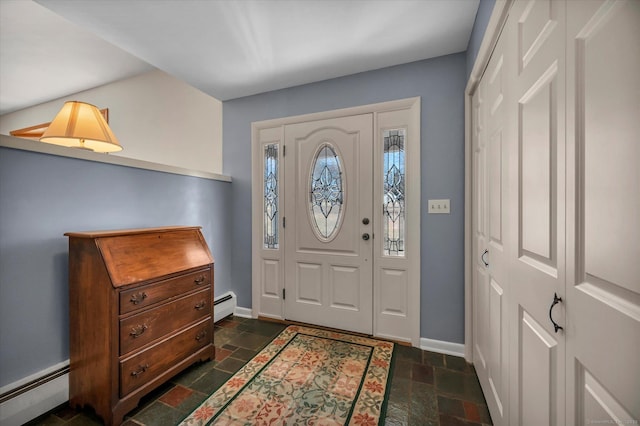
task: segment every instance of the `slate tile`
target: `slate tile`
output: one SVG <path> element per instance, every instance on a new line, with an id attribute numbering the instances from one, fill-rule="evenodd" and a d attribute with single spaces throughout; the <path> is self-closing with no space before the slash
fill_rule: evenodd
<path id="1" fill-rule="evenodd" d="M 399 363 L 407 362 L 418 363 L 422 363 L 422 352 L 420 349 L 412 347 L 401 345 L 396 345 L 396 350 L 395 355 L 398 356 L 396 363 L 401 362 Z"/>
<path id="2" fill-rule="evenodd" d="M 187 388 L 179 385 L 173 388 L 159 398 L 159 402 L 160 401 L 174 408 L 178 406 L 187 398 L 193 393 L 193 390 Z"/>
<path id="3" fill-rule="evenodd" d="M 489 424 L 489 425 L 493 424 L 492 421 L 488 408 L 486 404 L 477 404 L 480 420 L 483 424 Z"/>
<path id="4" fill-rule="evenodd" d="M 386 426 L 404 426 L 408 425 L 408 418 L 407 421 L 402 421 L 397 419 L 393 417 L 386 417 L 383 424 Z"/>
<path id="5" fill-rule="evenodd" d="M 182 385 L 186 387 L 191 387 L 192 384 L 210 371 L 215 367 L 216 363 L 215 361 L 210 361 L 192 365 L 192 366 L 185 370 L 180 374 L 174 377 L 171 381 L 173 383 Z"/>
<path id="6" fill-rule="evenodd" d="M 214 344 L 219 347 L 224 345 L 228 343 L 233 338 L 238 335 L 236 329 L 219 327 L 214 330 Z"/>
<path id="7" fill-rule="evenodd" d="M 411 380 L 399 377 L 393 377 L 392 380 L 390 393 L 390 397 L 397 398 L 397 399 L 404 398 L 409 401 L 411 389 Z"/>
<path id="8" fill-rule="evenodd" d="M 438 410 L 437 399 L 434 387 L 430 385 L 419 382 L 413 382 L 411 389 L 410 419 L 427 419 L 438 420 Z"/>
<path id="9" fill-rule="evenodd" d="M 233 373 L 237 372 L 240 368 L 246 364 L 246 361 L 240 360 L 233 358 L 229 357 L 220 362 L 216 367 L 216 369 L 224 371 L 229 373 Z"/>
<path id="10" fill-rule="evenodd" d="M 440 417 L 440 426 L 481 426 L 481 424 L 474 422 L 470 422 L 466 420 L 451 416 L 443 414 Z"/>
<path id="11" fill-rule="evenodd" d="M 150 406 L 133 417 L 134 420 L 148 426 L 175 426 L 184 416 L 181 412 L 160 402 L 156 401 L 150 405 Z"/>
<path id="12" fill-rule="evenodd" d="M 470 371 L 469 365 L 463 357 L 459 357 L 450 355 L 444 355 L 445 362 L 446 368 L 467 373 L 471 372 Z"/>
<path id="13" fill-rule="evenodd" d="M 251 350 L 256 350 L 260 349 L 273 339 L 266 336 L 259 335 L 245 332 L 231 339 L 229 343 L 235 346 L 240 347 Z"/>
<path id="14" fill-rule="evenodd" d="M 254 323 L 246 322 L 238 326 L 238 329 L 244 331 L 265 336 L 272 337 L 282 332 L 286 327 L 285 325 L 277 323 L 269 322 L 256 322 Z"/>
<path id="15" fill-rule="evenodd" d="M 407 425 L 409 420 L 409 402 L 406 400 L 398 402 L 394 401 L 390 399 L 387 405 L 387 409 L 385 417 L 385 425 Z"/>
<path id="16" fill-rule="evenodd" d="M 216 348 L 215 355 L 215 360 L 219 362 L 222 361 L 230 355 L 231 355 L 232 351 L 222 348 Z"/>
<path id="17" fill-rule="evenodd" d="M 428 365 L 436 367 L 444 367 L 444 356 L 443 354 L 427 351 L 423 351 L 422 363 Z"/>
<path id="18" fill-rule="evenodd" d="M 393 368 L 392 375 L 394 377 L 404 378 L 407 379 L 411 379 L 412 375 L 412 366 L 416 364 L 408 363 L 400 363 L 396 362 Z"/>
<path id="19" fill-rule="evenodd" d="M 63 425 L 67 424 L 66 421 L 57 416 L 53 414 L 48 415 L 39 417 L 27 423 L 26 426 L 56 426 Z M 76 415 L 80 415 L 77 412 Z"/>
<path id="20" fill-rule="evenodd" d="M 453 395 L 459 399 L 465 399 L 466 394 L 465 391 L 465 374 L 455 371 L 449 370 L 442 368 L 435 368 L 435 384 L 437 392 Z"/>
<path id="21" fill-rule="evenodd" d="M 439 420 L 421 418 L 412 416 L 410 416 L 408 424 L 408 426 L 439 426 Z"/>
<path id="22" fill-rule="evenodd" d="M 464 416 L 467 420 L 476 422 L 481 423 L 482 421 L 480 418 L 480 416 L 478 408 L 476 404 L 468 401 L 464 401 L 463 403 L 464 411 Z"/>
<path id="23" fill-rule="evenodd" d="M 238 327 L 241 323 L 232 320 L 227 318 L 221 320 L 217 323 L 215 325 L 220 327 L 227 328 L 234 328 Z"/>
<path id="24" fill-rule="evenodd" d="M 239 359 L 244 361 L 248 361 L 250 360 L 257 355 L 258 351 L 255 351 L 243 348 L 238 348 L 238 349 L 232 352 L 230 356 L 234 358 Z"/>
<path id="25" fill-rule="evenodd" d="M 97 426 L 105 424 L 98 416 L 93 413 L 87 411 L 83 411 L 66 423 L 64 425 L 73 426 Z"/>
<path id="26" fill-rule="evenodd" d="M 54 409 L 53 415 L 54 415 L 64 421 L 67 421 L 71 419 L 77 415 L 79 413 L 75 409 L 71 408 L 67 402 L 63 406 L 59 407 L 55 410 Z"/>
<path id="27" fill-rule="evenodd" d="M 438 395 L 438 408 L 440 413 L 457 417 L 466 418 L 465 411 L 465 405 L 463 404 L 469 403 L 456 399 L 449 398 L 445 396 Z"/>
<path id="28" fill-rule="evenodd" d="M 193 411 L 205 401 L 210 395 L 201 392 L 193 391 L 193 393 L 182 402 L 182 403 L 175 407 L 179 411 L 185 415 L 185 416 L 189 414 Z"/>
<path id="29" fill-rule="evenodd" d="M 146 426 L 139 422 L 138 422 L 131 418 L 129 418 L 122 423 L 121 426 Z"/>
<path id="30" fill-rule="evenodd" d="M 480 404 L 487 404 L 479 382 L 476 376 L 472 374 L 468 374 L 464 376 L 465 388 L 465 396 L 463 399 L 471 401 Z"/>
<path id="31" fill-rule="evenodd" d="M 430 384 L 434 384 L 434 378 L 433 367 L 428 365 L 418 364 L 414 364 L 412 367 L 412 374 L 411 379 L 414 381 Z"/>
<path id="32" fill-rule="evenodd" d="M 212 393 L 216 390 L 232 376 L 232 374 L 216 369 L 214 369 L 205 374 L 191 385 L 190 388 L 208 395 Z"/>

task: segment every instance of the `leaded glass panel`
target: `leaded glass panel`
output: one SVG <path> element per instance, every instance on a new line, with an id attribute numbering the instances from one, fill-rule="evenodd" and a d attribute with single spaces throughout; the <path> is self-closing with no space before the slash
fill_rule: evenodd
<path id="1" fill-rule="evenodd" d="M 278 222 L 279 218 L 278 203 L 279 196 L 278 175 L 278 144 L 266 144 L 264 150 L 264 248 L 271 249 L 279 249 L 279 241 Z"/>
<path id="2" fill-rule="evenodd" d="M 405 166 L 405 129 L 384 130 L 383 137 L 384 148 L 383 155 L 383 225 L 384 229 L 383 256 L 405 256 L 405 250 Z"/>
<path id="3" fill-rule="evenodd" d="M 329 143 L 324 143 L 318 151 L 312 164 L 309 187 L 310 195 L 310 200 L 309 204 L 311 220 L 318 235 L 325 240 L 331 239 L 337 231 L 343 211 L 344 194 L 343 187 L 344 187 L 341 162 L 339 156 Z"/>

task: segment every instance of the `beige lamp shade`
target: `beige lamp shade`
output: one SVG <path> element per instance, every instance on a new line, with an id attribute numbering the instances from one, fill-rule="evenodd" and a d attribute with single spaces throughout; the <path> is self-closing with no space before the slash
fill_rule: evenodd
<path id="1" fill-rule="evenodd" d="M 121 146 L 97 107 L 87 103 L 75 101 L 67 101 L 39 140 L 42 142 L 63 146 L 91 150 L 97 152 L 105 153 L 121 151 Z"/>

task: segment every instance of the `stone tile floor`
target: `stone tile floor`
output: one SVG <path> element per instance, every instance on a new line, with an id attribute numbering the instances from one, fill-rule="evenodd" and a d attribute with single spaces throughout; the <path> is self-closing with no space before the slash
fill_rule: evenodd
<path id="1" fill-rule="evenodd" d="M 398 345 L 385 421 L 385 425 L 447 426 L 451 425 L 472 426 L 492 424 L 474 368 L 462 358 L 430 352 Z M 230 317 L 215 324 L 216 359 L 210 362 L 195 364 L 144 398 L 136 409 L 125 416 L 124 426 L 154 426 L 175 425 L 194 409 L 286 327 L 284 325 L 258 320 Z M 49 413 L 34 420 L 28 425 L 58 425 L 77 426 L 102 425 L 101 421 L 88 409 L 77 411 L 65 404 Z"/>

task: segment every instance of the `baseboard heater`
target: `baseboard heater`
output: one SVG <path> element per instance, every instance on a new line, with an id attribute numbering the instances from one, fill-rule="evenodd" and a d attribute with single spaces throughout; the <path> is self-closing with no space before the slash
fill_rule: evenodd
<path id="1" fill-rule="evenodd" d="M 217 322 L 221 320 L 226 317 L 234 314 L 237 303 L 237 298 L 235 294 L 231 290 L 219 296 L 214 299 L 214 322 Z"/>
<path id="2" fill-rule="evenodd" d="M 66 361 L 6 386 L 0 388 L 0 424 L 4 426 L 19 426 L 51 410 L 67 401 L 69 396 L 68 378 L 69 368 L 69 363 Z"/>

